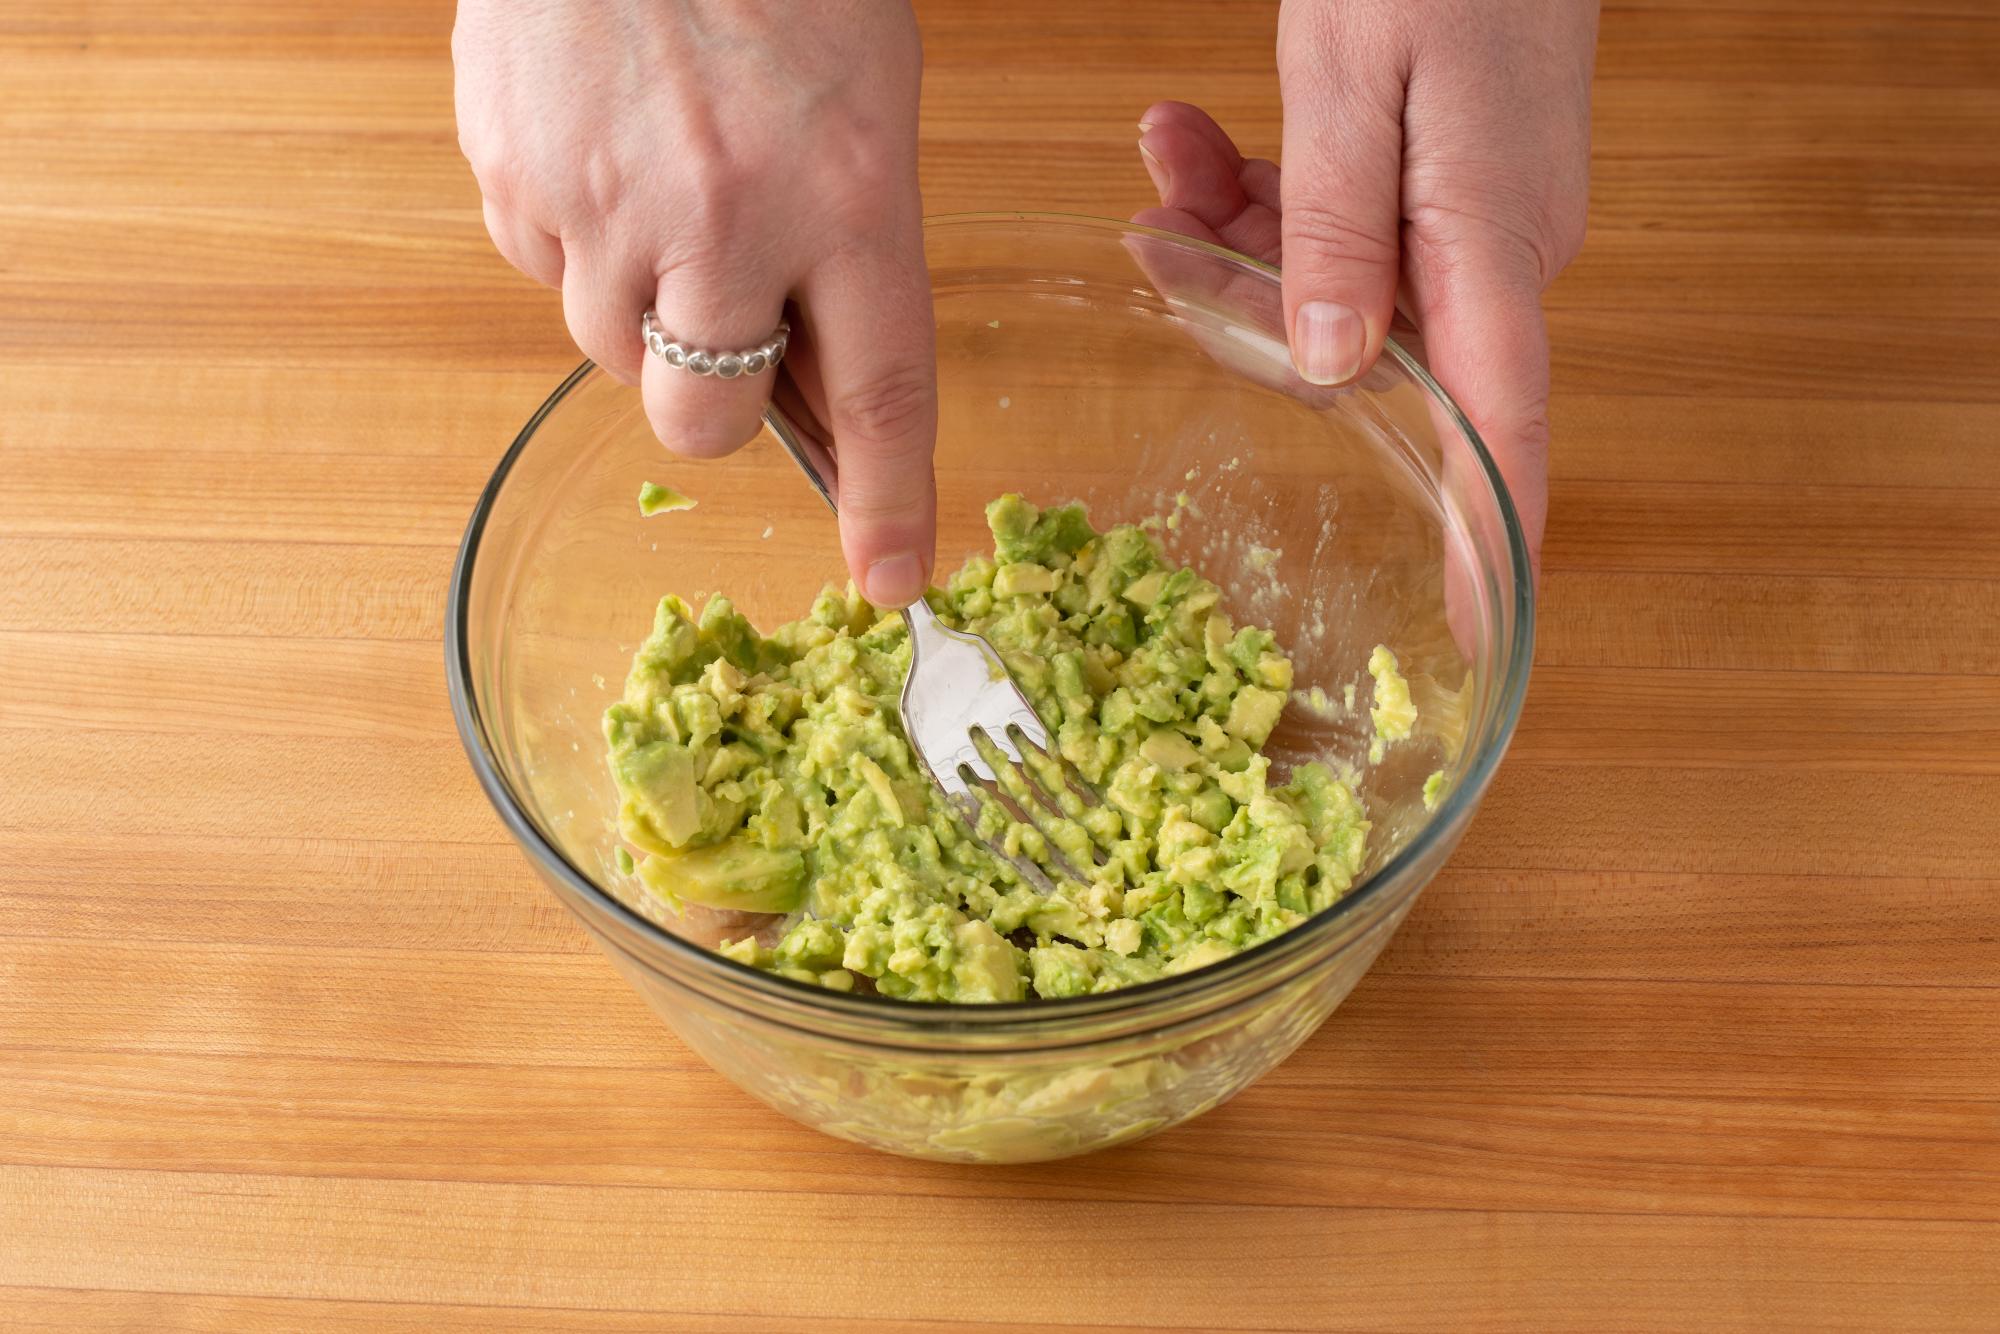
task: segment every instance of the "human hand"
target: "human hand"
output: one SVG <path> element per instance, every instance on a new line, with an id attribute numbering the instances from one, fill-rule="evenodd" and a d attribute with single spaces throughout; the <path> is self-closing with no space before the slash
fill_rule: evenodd
<path id="1" fill-rule="evenodd" d="M 580 348 L 610 374 L 640 387 L 651 426 L 670 449 L 693 458 L 726 455 L 757 435 L 773 376 L 699 377 L 645 354 L 640 317 L 650 307 L 669 337 L 712 350 L 752 347 L 770 335 L 790 299 L 798 311 L 788 367 L 833 431 L 838 452 L 842 542 L 849 566 L 872 603 L 899 608 L 923 593 L 934 555 L 935 496 L 930 462 L 936 427 L 934 320 L 922 246 L 915 140 L 922 50 L 908 5 L 867 0 L 778 9 L 713 0 L 461 0 L 453 36 L 459 140 L 483 192 L 486 225 L 503 256 L 529 276 L 562 291 L 566 321 Z"/>
<path id="2" fill-rule="evenodd" d="M 1283 173 L 1269 161 L 1248 160 L 1205 112 L 1181 103 L 1159 103 L 1142 116 L 1140 150 L 1163 204 L 1134 219 L 1222 244 L 1282 266 L 1285 316 L 1295 367 L 1312 384 L 1342 384 L 1362 375 L 1379 355 L 1399 296 L 1422 333 L 1431 372 L 1460 404 L 1495 458 L 1521 518 L 1537 573 L 1547 506 L 1549 354 L 1539 295 L 1581 246 L 1586 203 L 1589 97 L 1597 14 L 1596 0 L 1287 0 L 1280 14 L 1278 60 L 1285 109 Z"/>

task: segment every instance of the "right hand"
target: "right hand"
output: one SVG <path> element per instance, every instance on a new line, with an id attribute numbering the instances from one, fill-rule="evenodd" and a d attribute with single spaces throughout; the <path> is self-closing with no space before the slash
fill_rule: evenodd
<path id="1" fill-rule="evenodd" d="M 668 336 L 718 350 L 755 345 L 779 323 L 788 298 L 800 313 L 789 368 L 836 436 L 844 554 L 866 597 L 881 607 L 903 607 L 923 593 L 933 564 L 935 495 L 930 462 L 936 427 L 934 336 L 915 161 L 921 48 L 908 5 L 870 0 L 773 9 L 724 0 L 461 0 L 453 36 L 459 140 L 483 192 L 485 224 L 504 257 L 532 278 L 562 291 L 567 324 L 581 349 L 610 374 L 640 387 L 651 426 L 670 449 L 693 458 L 726 455 L 756 436 L 773 377 L 701 378 L 645 354 L 640 316 L 651 307 Z"/>

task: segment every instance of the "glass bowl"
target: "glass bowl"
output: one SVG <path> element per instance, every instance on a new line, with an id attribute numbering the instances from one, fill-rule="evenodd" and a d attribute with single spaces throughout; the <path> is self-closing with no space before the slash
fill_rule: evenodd
<path id="1" fill-rule="evenodd" d="M 1297 662 L 1297 690 L 1324 689 L 1318 710 L 1295 700 L 1269 747 L 1279 769 L 1312 757 L 1352 771 L 1374 824 L 1365 876 L 1341 902 L 1283 936 L 1182 976 L 1097 996 L 996 1005 L 925 1004 L 830 992 L 750 969 L 709 950 L 729 924 L 702 910 L 679 917 L 616 867 L 616 805 L 600 728 L 661 595 L 723 592 L 764 628 L 803 614 L 826 581 L 845 579 L 832 520 L 773 434 L 794 429 L 775 409 L 756 443 L 722 461 L 679 461 L 654 441 L 636 394 L 586 363 L 560 385 L 515 439 L 473 512 L 452 580 L 445 653 L 456 722 L 481 784 L 538 873 L 673 1030 L 708 1062 L 765 1103 L 825 1132 L 897 1153 L 960 1161 L 1011 1162 L 1066 1156 L 1133 1139 L 1200 1114 L 1238 1092 L 1290 1053 L 1348 994 L 1465 831 L 1516 723 L 1530 663 L 1532 597 L 1525 546 L 1501 480 L 1471 427 L 1399 341 L 1360 384 L 1337 392 L 1303 385 L 1289 371 L 1276 271 L 1246 258 L 1165 232 L 1103 220 L 1011 214 L 946 217 L 926 224 L 938 330 L 940 572 L 989 547 L 982 506 L 1009 489 L 1040 503 L 1081 499 L 1099 526 L 1180 511 L 1162 544 L 1219 584 L 1237 621 L 1269 625 Z M 1424 720 L 1371 765 L 1366 658 L 1379 642 L 1398 654 Z M 695 495 L 698 508 L 642 519 L 635 495 L 651 479 Z"/>

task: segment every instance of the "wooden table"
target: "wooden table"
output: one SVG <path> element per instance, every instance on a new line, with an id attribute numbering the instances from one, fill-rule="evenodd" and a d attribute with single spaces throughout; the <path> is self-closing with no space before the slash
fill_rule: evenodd
<path id="1" fill-rule="evenodd" d="M 447 5 L 390 0 L 32 3 L 0 5 L 0 1286 L 0 1327 L 656 1330 L 846 1329 L 1988 1329 L 2000 1326 L 2000 166 L 2000 17 L 1989 0 L 1669 0 L 1605 13 L 1591 244 L 1552 294 L 1558 440 L 1536 679 L 1514 752 L 1458 857 L 1336 1020 L 1270 1079 L 1193 1126 L 1096 1159 L 1011 1171 L 895 1161 L 794 1127 L 704 1069 L 655 1022 L 530 876 L 475 787 L 447 715 L 438 640 L 448 564 L 468 508 L 503 444 L 574 358 L 556 303 L 492 254 L 452 130 Z M 924 176 L 932 209 L 1033 206 L 1123 215 L 1149 200 L 1132 122 L 1157 95 L 1204 101 L 1256 152 L 1278 145 L 1270 5 L 1096 0 L 929 4 Z"/>

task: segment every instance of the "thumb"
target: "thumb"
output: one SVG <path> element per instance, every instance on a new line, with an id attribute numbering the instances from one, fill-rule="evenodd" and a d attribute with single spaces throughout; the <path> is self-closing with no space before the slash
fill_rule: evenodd
<path id="1" fill-rule="evenodd" d="M 1365 62 L 1348 61 L 1336 72 L 1325 43 L 1303 45 L 1285 42 L 1279 70 L 1284 103 L 1282 198 L 1282 268 L 1284 306 L 1294 363 L 1303 379 L 1320 386 L 1349 383 L 1365 371 L 1380 353 L 1392 314 L 1398 275 L 1403 93 L 1402 80 L 1367 71 Z"/>

